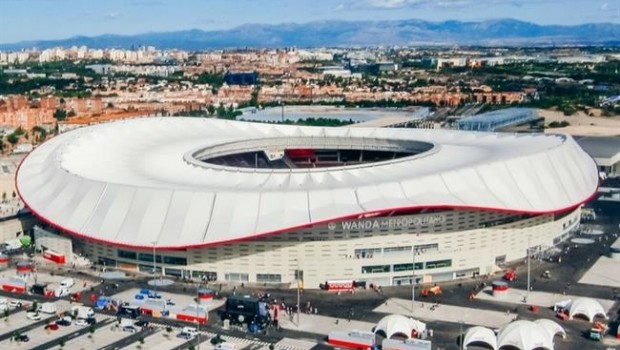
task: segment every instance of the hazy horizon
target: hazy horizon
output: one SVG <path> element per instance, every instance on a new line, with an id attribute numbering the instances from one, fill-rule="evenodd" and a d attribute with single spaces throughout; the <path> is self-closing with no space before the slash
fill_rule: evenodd
<path id="1" fill-rule="evenodd" d="M 419 19 L 436 22 L 449 20 L 474 21 L 510 18 L 545 25 L 551 24 L 568 25 L 609 22 L 618 23 L 620 2 L 577 0 L 423 0 L 301 0 L 297 1 L 279 0 L 237 0 L 233 4 L 225 0 L 182 0 L 176 1 L 154 0 L 109 0 L 105 2 L 89 2 L 77 0 L 1 0 L 0 5 L 0 43 L 4 44 L 25 41 L 65 39 L 76 36 L 96 36 L 106 34 L 130 35 L 151 32 L 167 32 L 181 30 L 199 29 L 208 31 L 229 29 L 246 24 L 277 24 L 337 20 L 345 21 Z"/>

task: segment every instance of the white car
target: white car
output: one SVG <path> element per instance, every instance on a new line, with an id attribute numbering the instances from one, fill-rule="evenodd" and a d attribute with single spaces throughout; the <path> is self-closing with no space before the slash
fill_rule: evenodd
<path id="1" fill-rule="evenodd" d="M 26 315 L 27 318 L 31 320 L 39 320 L 41 319 L 41 315 L 37 312 L 28 312 Z"/>
<path id="2" fill-rule="evenodd" d="M 74 324 L 77 326 L 88 326 L 89 324 L 86 320 L 82 319 L 79 319 L 74 322 Z"/>
<path id="3" fill-rule="evenodd" d="M 12 300 L 8 303 L 9 307 L 16 308 L 21 308 L 23 304 L 22 303 L 21 301 L 17 300 Z"/>

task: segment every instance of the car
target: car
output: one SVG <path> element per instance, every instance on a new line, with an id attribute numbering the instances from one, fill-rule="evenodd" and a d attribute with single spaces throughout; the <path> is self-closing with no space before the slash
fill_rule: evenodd
<path id="1" fill-rule="evenodd" d="M 59 329 L 59 328 L 58 324 L 54 323 L 50 323 L 44 326 L 45 331 L 46 330 L 54 330 L 54 331 Z"/>
<path id="2" fill-rule="evenodd" d="M 198 333 L 198 332 L 195 328 L 189 327 L 183 327 L 182 331 L 180 332 L 178 336 L 182 338 L 189 339 L 187 340 L 194 338 Z"/>
<path id="3" fill-rule="evenodd" d="M 27 342 L 29 341 L 29 337 L 27 335 L 23 334 L 17 334 L 19 335 L 15 335 L 13 339 L 17 342 Z"/>
<path id="4" fill-rule="evenodd" d="M 149 324 L 149 322 L 143 320 L 139 320 L 134 323 L 134 326 L 141 327 L 147 327 Z"/>
<path id="5" fill-rule="evenodd" d="M 90 323 L 85 319 L 79 319 L 77 320 L 76 320 L 74 324 L 77 326 L 88 326 Z"/>
<path id="6" fill-rule="evenodd" d="M 56 321 L 56 324 L 60 326 L 70 326 L 72 323 L 70 319 L 67 318 L 63 318 Z"/>
<path id="7" fill-rule="evenodd" d="M 41 315 L 37 312 L 28 312 L 26 315 L 27 318 L 31 320 L 41 320 Z"/>
<path id="8" fill-rule="evenodd" d="M 8 306 L 14 308 L 21 308 L 23 304 L 22 303 L 21 301 L 15 300 L 11 300 L 10 302 L 9 300 Z"/>
<path id="9" fill-rule="evenodd" d="M 133 326 L 126 326 L 122 327 L 122 330 L 126 332 L 133 333 L 137 332 L 137 329 Z"/>
<path id="10" fill-rule="evenodd" d="M 166 301 L 166 305 L 174 306 L 175 304 L 171 299 L 167 299 Z"/>

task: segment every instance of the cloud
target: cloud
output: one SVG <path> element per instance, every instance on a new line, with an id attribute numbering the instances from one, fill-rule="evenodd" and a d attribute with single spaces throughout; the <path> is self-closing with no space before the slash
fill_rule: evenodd
<path id="1" fill-rule="evenodd" d="M 121 15 L 117 12 L 110 12 L 106 14 L 105 15 L 105 19 L 110 20 L 114 20 L 116 19 Z"/>
<path id="2" fill-rule="evenodd" d="M 601 10 L 606 11 L 609 9 L 609 3 L 606 2 L 602 4 L 600 8 Z"/>
<path id="3" fill-rule="evenodd" d="M 345 10 L 347 6 L 344 4 L 339 4 L 332 10 L 335 11 L 340 11 Z"/>

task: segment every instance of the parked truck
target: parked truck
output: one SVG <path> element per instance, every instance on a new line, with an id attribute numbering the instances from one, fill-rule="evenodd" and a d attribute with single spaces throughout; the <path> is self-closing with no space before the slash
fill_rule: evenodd
<path id="1" fill-rule="evenodd" d="M 54 314 L 57 312 L 57 308 L 55 303 L 51 302 L 44 302 L 46 303 L 42 303 L 40 307 L 40 312 L 50 314 Z"/>
<path id="2" fill-rule="evenodd" d="M 75 306 L 71 308 L 71 315 L 78 319 L 90 319 L 95 317 L 95 315 L 94 311 L 91 307 L 81 306 Z"/>

